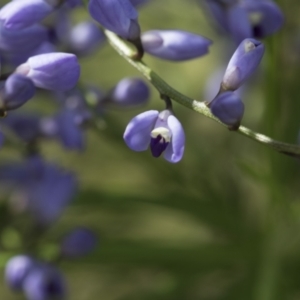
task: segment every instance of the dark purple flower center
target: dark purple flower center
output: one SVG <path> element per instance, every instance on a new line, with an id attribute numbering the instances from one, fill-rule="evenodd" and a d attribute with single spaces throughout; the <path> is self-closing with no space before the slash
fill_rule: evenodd
<path id="1" fill-rule="evenodd" d="M 160 134 L 156 136 L 158 137 L 153 138 L 152 136 L 151 140 L 150 145 L 151 152 L 154 157 L 159 157 L 162 153 L 167 147 L 169 143 L 170 142 L 166 142 L 165 138 L 163 138 Z"/>

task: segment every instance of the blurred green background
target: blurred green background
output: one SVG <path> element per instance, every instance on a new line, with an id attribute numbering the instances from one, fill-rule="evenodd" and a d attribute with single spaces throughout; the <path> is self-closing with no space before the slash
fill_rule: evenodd
<path id="1" fill-rule="evenodd" d="M 164 109 L 163 103 L 153 88 L 151 100 L 147 107 L 133 110 L 107 112 L 104 129 L 100 132 L 89 131 L 87 135 L 88 146 L 84 153 L 64 152 L 60 146 L 50 142 L 45 143 L 42 150 L 47 159 L 57 162 L 76 172 L 80 180 L 80 192 L 59 222 L 50 229 L 45 240 L 44 253 L 51 252 L 52 244 L 47 242 L 76 225 L 90 226 L 99 234 L 99 246 L 95 252 L 87 257 L 76 261 L 63 262 L 60 266 L 66 275 L 69 287 L 69 300 L 218 300 L 247 300 L 300 299 L 300 163 L 298 159 L 279 154 L 236 133 L 232 133 L 218 124 L 175 103 L 174 110 L 184 127 L 186 134 L 186 147 L 184 159 L 174 166 L 162 159 L 154 159 L 149 152 L 136 153 L 127 148 L 122 137 L 125 128 L 130 119 L 139 113 L 149 109 Z M 252 79 L 243 96 L 246 108 L 243 125 L 277 139 L 292 143 L 297 143 L 300 107 L 300 51 L 298 18 L 300 5 L 290 0 L 281 0 L 279 4 L 286 15 L 286 24 L 279 34 L 265 40 L 266 52 L 260 71 Z M 205 100 L 203 95 L 206 82 L 211 74 L 221 65 L 225 66 L 234 48 L 226 47 L 227 37 L 218 35 L 196 1 L 180 0 L 153 0 L 140 9 L 140 23 L 143 30 L 158 29 L 182 29 L 203 35 L 214 41 L 209 55 L 185 63 L 172 63 L 146 56 L 144 61 L 166 81 L 182 93 L 199 100 Z M 136 70 L 124 61 L 108 44 L 94 55 L 81 60 L 82 70 L 81 81 L 108 89 L 125 76 L 140 76 Z M 1 278 L 0 285 L 0 299 L 24 299 L 11 293 Z M 25 109 L 53 109 L 46 99 L 36 99 Z M 1 151 L 2 160 L 20 156 L 17 151 Z M 88 17 L 80 9 L 73 16 L 75 22 Z M 7 256 L 3 253 L 0 257 L 3 263 Z"/>

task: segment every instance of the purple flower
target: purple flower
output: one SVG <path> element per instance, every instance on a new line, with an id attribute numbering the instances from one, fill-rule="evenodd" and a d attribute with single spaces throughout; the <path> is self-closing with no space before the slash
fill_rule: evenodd
<path id="1" fill-rule="evenodd" d="M 135 151 L 143 151 L 147 150 L 149 146 L 154 157 L 159 157 L 164 151 L 164 158 L 171 163 L 177 163 L 182 159 L 184 151 L 185 135 L 182 126 L 178 120 L 169 110 L 165 110 L 159 113 L 158 111 L 153 110 L 147 111 L 138 115 L 131 120 L 127 126 L 123 137 L 124 137 L 125 142 L 129 148 Z"/>
<path id="2" fill-rule="evenodd" d="M 253 30 L 253 36 L 256 38 L 262 38 L 275 33 L 281 28 L 284 22 L 284 17 L 282 12 L 275 2 L 267 0 L 256 1 L 254 0 L 249 0 L 244 2 L 245 9 L 246 9 L 249 15 Z"/>
<path id="3" fill-rule="evenodd" d="M 66 293 L 66 284 L 64 278 L 59 270 L 55 268 L 51 265 L 46 264 L 42 264 L 29 272 L 24 281 L 23 285 L 23 289 L 27 299 L 34 300 L 42 300 L 61 299 L 65 299 Z"/>
<path id="4" fill-rule="evenodd" d="M 89 229 L 83 227 L 79 227 L 74 229 L 66 235 L 62 241 L 61 246 L 61 252 L 65 257 L 74 258 L 75 258 L 86 255 L 93 251 L 96 246 L 97 242 L 97 238 L 94 232 Z"/>
<path id="5" fill-rule="evenodd" d="M 38 156 L 33 156 L 28 158 L 25 162 L 19 163 L 12 163 L 4 165 L 0 169 L 0 179 L 3 183 L 11 185 L 14 187 L 14 192 L 18 192 L 19 198 L 13 203 L 17 211 L 24 211 L 30 214 L 36 223 L 43 226 L 47 226 L 56 221 L 71 201 L 77 189 L 77 181 L 74 175 L 70 172 L 65 171 L 53 164 L 48 163 L 44 161 Z"/>
<path id="6" fill-rule="evenodd" d="M 74 87 L 79 79 L 80 75 L 80 66 L 78 62 L 77 58 L 74 54 L 66 53 L 51 53 L 47 54 L 42 54 L 34 56 L 28 59 L 28 61 L 17 68 L 15 72 L 20 74 L 24 74 L 32 80 L 36 86 L 42 88 L 50 90 L 60 91 L 64 91 L 69 90 Z"/>
<path id="7" fill-rule="evenodd" d="M 2 21 L 5 28 L 16 30 L 22 29 L 26 27 L 30 26 L 42 20 L 48 15 L 55 9 L 55 5 L 51 5 L 50 1 L 44 0 L 30 0 L 22 1 L 12 1 L 5 5 L 0 11 L 0 21 Z"/>
<path id="8" fill-rule="evenodd" d="M 253 39 L 245 39 L 238 47 L 230 60 L 226 70 L 223 78 L 222 85 L 223 90 L 231 90 L 233 91 L 239 88 L 243 83 L 246 80 L 250 77 L 258 66 L 263 56 L 264 52 L 264 45 L 260 42 Z"/>
<path id="9" fill-rule="evenodd" d="M 26 277 L 30 271 L 31 270 L 36 266 L 36 264 L 35 260 L 30 257 L 26 255 L 19 255 L 11 258 L 7 263 L 5 267 L 5 280 L 11 289 L 18 291 L 20 291 L 22 288 L 23 283 Z"/>
<path id="10" fill-rule="evenodd" d="M 236 94 L 235 92 L 225 92 L 218 95 L 209 105 L 212 114 L 216 117 L 222 122 L 229 126 L 231 126 L 234 128 L 238 128 L 242 119 L 244 112 L 244 104 Z"/>
<path id="11" fill-rule="evenodd" d="M 115 86 L 111 93 L 110 100 L 111 98 L 112 103 L 117 105 L 124 106 L 128 106 L 145 104 L 149 98 L 150 92 L 149 88 L 146 83 L 142 80 L 138 78 L 124 78 Z"/>
<path id="12" fill-rule="evenodd" d="M 32 25 L 32 26 L 17 30 L 9 30 L 3 27 L 3 24 L 0 24 L 0 50 L 15 53 L 22 53 L 26 52 L 27 53 L 34 50 L 36 48 L 42 43 L 48 40 L 48 31 L 44 26 L 37 24 Z M 14 2 L 20 2 L 15 0 Z"/>
<path id="13" fill-rule="evenodd" d="M 32 81 L 28 78 L 22 75 L 18 74 L 11 74 L 5 82 L 4 87 L 1 91 L 2 105 L 1 110 L 10 110 L 15 109 L 21 106 L 34 96 L 35 92 L 35 87 Z"/>
<path id="14" fill-rule="evenodd" d="M 176 61 L 181 61 L 195 58 L 204 55 L 208 53 L 208 47 L 213 43 L 209 40 L 201 36 L 187 32 L 178 30 L 152 30 L 142 34 L 142 42 L 145 52 L 160 58 Z"/>
<path id="15" fill-rule="evenodd" d="M 143 4 L 144 4 L 150 0 L 130 0 L 131 4 L 135 7 L 137 7 Z"/>
<path id="16" fill-rule="evenodd" d="M 105 36 L 98 26 L 93 22 L 88 21 L 77 24 L 75 27 L 73 27 L 70 33 L 68 44 L 72 51 L 73 52 L 79 55 L 85 55 L 90 54 L 96 50 L 100 46 L 105 42 Z"/>
<path id="17" fill-rule="evenodd" d="M 66 149 L 73 150 L 83 150 L 85 146 L 85 138 L 84 134 L 82 130 L 76 122 L 76 119 L 78 116 L 75 111 L 65 109 L 58 113 L 55 118 L 57 126 L 57 136 L 60 140 L 62 144 Z"/>
<path id="18" fill-rule="evenodd" d="M 90 0 L 88 6 L 89 12 L 92 17 L 104 27 L 113 32 L 121 36 L 122 38 L 133 41 L 138 39 L 140 36 L 140 27 L 138 23 L 138 14 L 134 7 L 129 0 Z"/>

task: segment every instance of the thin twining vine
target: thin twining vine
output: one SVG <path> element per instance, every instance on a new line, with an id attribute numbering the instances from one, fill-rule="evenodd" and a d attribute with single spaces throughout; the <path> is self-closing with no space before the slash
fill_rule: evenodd
<path id="1" fill-rule="evenodd" d="M 187 96 L 180 93 L 169 85 L 158 75 L 145 64 L 141 61 L 134 59 L 135 51 L 130 48 L 125 42 L 116 35 L 108 30 L 103 30 L 111 46 L 126 60 L 144 75 L 145 78 L 157 89 L 160 94 L 165 95 L 180 104 L 219 123 L 224 126 L 229 127 L 211 114 L 211 113 L 208 107 L 206 106 L 205 101 L 200 101 L 192 99 Z M 256 132 L 244 126 L 240 126 L 235 132 L 239 133 L 280 153 L 295 157 L 300 156 L 300 147 L 294 144 L 290 144 L 275 140 L 265 135 Z"/>

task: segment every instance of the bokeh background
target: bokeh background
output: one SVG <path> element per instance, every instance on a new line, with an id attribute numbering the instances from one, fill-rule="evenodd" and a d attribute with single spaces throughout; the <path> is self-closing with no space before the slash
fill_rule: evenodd
<path id="1" fill-rule="evenodd" d="M 154 159 L 149 152 L 136 153 L 127 148 L 122 138 L 124 129 L 131 118 L 148 109 L 163 109 L 164 105 L 154 88 L 147 107 L 131 110 L 106 111 L 101 131 L 87 131 L 87 149 L 82 153 L 66 152 L 57 144 L 48 141 L 43 144 L 42 153 L 48 159 L 76 172 L 80 182 L 80 191 L 60 220 L 49 229 L 41 243 L 41 254 L 46 258 L 55 248 L 55 239 L 75 225 L 83 225 L 94 229 L 99 237 L 98 247 L 91 255 L 76 261 L 63 261 L 60 266 L 67 278 L 70 300 L 222 300 L 300 300 L 300 160 L 279 154 L 196 113 L 174 103 L 174 111 L 183 124 L 186 134 L 186 148 L 184 158 L 180 163 L 173 165 L 162 159 Z M 242 96 L 246 107 L 243 125 L 277 139 L 297 144 L 300 116 L 300 25 L 297 19 L 300 12 L 300 5 L 291 0 L 277 1 L 286 16 L 285 26 L 278 34 L 265 40 L 266 52 L 260 69 L 247 84 Z M 181 29 L 200 34 L 214 40 L 209 54 L 199 59 L 181 63 L 168 62 L 147 56 L 143 60 L 166 81 L 182 93 L 199 100 L 205 100 L 205 91 L 208 79 L 221 66 L 224 71 L 234 47 L 228 37 L 216 31 L 207 15 L 195 0 L 154 0 L 140 9 L 140 23 L 143 30 L 158 29 Z M 82 73 L 81 82 L 95 84 L 104 89 L 109 89 L 125 76 L 142 76 L 107 44 L 94 55 L 81 59 Z M 56 108 L 49 99 L 39 97 L 27 104 L 23 110 L 50 112 Z M 0 299 L 24 299 L 8 290 L 0 273 Z M 8 227 L 1 237 L 5 244 L 17 243 L 18 233 Z M 21 157 L 18 149 L 1 151 L 1 162 Z M 72 14 L 74 23 L 88 18 L 82 9 Z M 0 255 L 2 270 L 9 254 L 3 251 Z"/>

